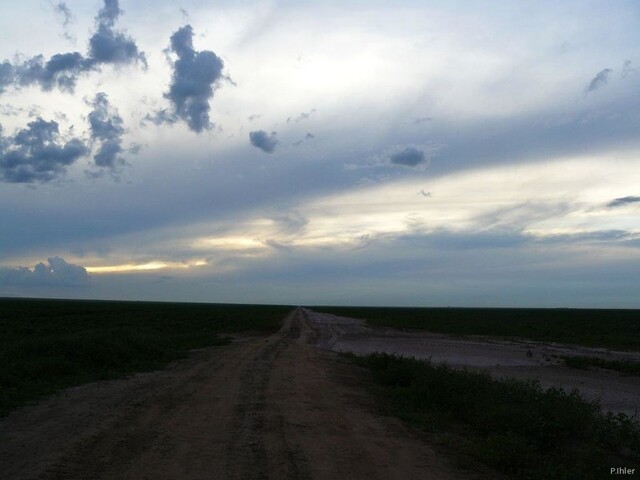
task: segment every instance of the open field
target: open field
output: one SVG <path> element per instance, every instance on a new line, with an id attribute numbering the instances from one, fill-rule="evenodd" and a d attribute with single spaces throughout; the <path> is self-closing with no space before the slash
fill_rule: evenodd
<path id="1" fill-rule="evenodd" d="M 314 310 L 341 316 L 365 319 L 369 325 L 411 329 L 421 329 L 436 333 L 459 335 L 478 335 L 511 338 L 515 337 L 539 341 L 640 351 L 640 310 L 572 309 L 469 308 L 403 308 L 369 307 L 309 307 Z"/>
<path id="2" fill-rule="evenodd" d="M 640 461 L 640 427 L 632 416 L 640 404 L 640 378 L 605 369 L 581 370 L 564 365 L 565 356 L 637 360 L 638 352 L 483 337 L 466 338 L 423 331 L 373 327 L 361 320 L 296 308 L 285 317 L 276 315 L 279 307 L 245 307 L 222 305 L 123 304 L 80 302 L 69 305 L 38 303 L 52 319 L 41 313 L 39 329 L 31 328 L 61 352 L 89 370 L 111 378 L 104 359 L 112 360 L 105 349 L 124 344 L 117 375 L 164 365 L 169 356 L 150 359 L 129 352 L 142 347 L 130 339 L 165 348 L 172 355 L 185 357 L 161 369 L 67 388 L 36 403 L 14 410 L 0 422 L 0 477 L 13 480 L 149 478 L 160 479 L 244 478 L 329 479 L 489 479 L 526 478 L 535 479 L 602 478 L 613 465 L 637 468 Z M 47 330 L 57 323 L 84 333 L 71 343 L 57 342 L 74 331 Z M 29 325 L 29 305 L 23 304 L 12 322 Z M 347 359 L 334 352 L 351 352 L 364 356 L 377 351 L 392 353 Z M 432 360 L 428 362 L 398 357 L 393 353 Z M 82 339 L 95 339 L 90 348 L 82 345 Z M 47 357 L 32 349 L 34 358 Z"/>
<path id="3" fill-rule="evenodd" d="M 311 344 L 316 334 L 298 308 L 286 318 L 281 330 L 271 335 L 238 336 L 231 344 L 196 351 L 188 358 L 172 364 L 165 370 L 138 374 L 125 379 L 94 383 L 69 389 L 38 404 L 15 411 L 0 422 L 0 479 L 14 480 L 93 479 L 122 479 L 197 480 L 215 478 L 234 480 L 257 479 L 281 479 L 298 480 L 347 478 L 351 480 L 492 480 L 496 478 L 491 471 L 464 471 L 454 466 L 450 455 L 438 453 L 418 435 L 395 418 L 380 415 L 367 389 L 366 371 Z"/>
<path id="4" fill-rule="evenodd" d="M 62 388 L 94 381 L 114 378 L 136 371 L 145 371 L 160 368 L 168 362 L 185 356 L 190 349 L 227 343 L 224 334 L 252 330 L 273 332 L 280 328 L 282 319 L 291 308 L 283 306 L 256 306 L 162 303 L 8 299 L 0 299 L 0 416 L 6 415 L 13 408 Z"/>

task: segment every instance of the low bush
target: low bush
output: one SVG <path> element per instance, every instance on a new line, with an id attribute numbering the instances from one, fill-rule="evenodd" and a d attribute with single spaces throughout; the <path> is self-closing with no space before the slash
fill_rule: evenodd
<path id="1" fill-rule="evenodd" d="M 602 414 L 597 404 L 585 401 L 577 391 L 568 392 L 555 388 L 543 390 L 537 382 L 511 379 L 496 380 L 487 374 L 454 369 L 446 365 L 385 354 L 375 354 L 364 357 L 350 356 L 354 362 L 371 370 L 387 411 L 431 432 L 447 443 L 455 443 L 458 450 L 505 474 L 518 478 L 537 480 L 564 479 L 595 479 L 608 477 L 610 467 L 620 465 L 637 465 L 640 460 L 640 425 L 637 420 L 624 415 Z"/>

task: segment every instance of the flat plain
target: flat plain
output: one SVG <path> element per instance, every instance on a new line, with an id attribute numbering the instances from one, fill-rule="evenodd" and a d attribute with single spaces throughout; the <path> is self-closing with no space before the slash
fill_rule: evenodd
<path id="1" fill-rule="evenodd" d="M 408 320 L 385 309 L 386 318 L 401 325 L 386 326 L 368 311 L 366 320 L 284 306 L 192 305 L 187 304 L 2 300 L 0 318 L 4 330 L 2 392 L 6 415 L 0 422 L 0 477 L 9 479 L 100 478 L 286 478 L 290 479 L 375 478 L 571 478 L 598 478 L 609 462 L 628 462 L 633 468 L 640 458 L 640 431 L 632 409 L 640 403 L 640 378 L 600 367 L 573 368 L 563 362 L 566 356 L 638 360 L 632 341 L 619 341 L 637 330 L 637 315 L 627 312 L 619 317 L 616 337 L 595 331 L 608 345 L 576 341 L 561 343 L 571 331 L 557 316 L 537 324 L 529 313 L 526 319 L 538 333 L 521 335 L 523 326 L 501 328 L 508 317 L 483 326 L 483 316 L 464 319 L 474 310 L 453 313 L 459 320 L 431 328 L 430 309 L 423 310 L 421 322 L 415 309 Z M 454 392 L 463 413 L 479 408 L 492 415 L 480 429 L 459 419 L 448 406 L 429 399 L 428 391 Z M 589 470 L 561 463 L 579 449 L 590 461 Z M 584 378 L 590 378 L 602 391 L 622 393 L 619 399 L 595 398 Z M 512 431 L 509 413 L 521 419 L 523 412 L 539 417 L 522 422 L 525 433 Z M 561 442 L 548 442 L 559 430 L 573 432 Z M 486 396 L 461 394 L 465 390 L 489 392 Z M 535 472 L 534 465 L 550 465 L 548 472 Z M 503 403 L 486 400 L 497 398 L 495 392 L 503 392 Z M 568 322 L 577 322 L 576 312 L 568 312 Z M 347 357 L 339 353 L 350 352 L 369 356 Z M 431 360 L 425 364 L 408 356 Z M 569 393 L 576 383 L 579 393 Z"/>

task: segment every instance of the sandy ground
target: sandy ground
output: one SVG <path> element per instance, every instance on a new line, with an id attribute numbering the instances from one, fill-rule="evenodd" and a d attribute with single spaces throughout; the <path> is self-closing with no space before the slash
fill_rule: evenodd
<path id="1" fill-rule="evenodd" d="M 240 338 L 230 346 L 198 350 L 187 360 L 175 363 L 165 370 L 137 375 L 122 380 L 96 383 L 68 389 L 36 405 L 22 408 L 0 422 L 0 478 L 5 480 L 32 479 L 116 479 L 120 480 L 167 479 L 368 479 L 451 479 L 482 478 L 479 474 L 463 473 L 395 418 L 379 416 L 363 381 L 366 375 L 334 353 L 314 346 L 318 340 L 327 348 L 334 337 L 343 339 L 338 325 L 334 333 L 313 323 L 310 312 L 296 309 L 287 318 L 281 331 L 269 337 Z"/>
<path id="2" fill-rule="evenodd" d="M 524 341 L 505 341 L 486 338 L 462 338 L 415 331 L 409 332 L 390 329 L 372 329 L 362 320 L 325 314 L 302 309 L 305 317 L 312 326 L 320 347 L 334 351 L 367 354 L 375 352 L 392 353 L 446 363 L 455 367 L 488 371 L 495 377 L 514 377 L 524 379 L 538 379 L 543 387 L 561 387 L 566 390 L 577 389 L 588 399 L 600 402 L 603 409 L 632 415 L 640 413 L 640 378 L 622 375 L 608 370 L 580 370 L 567 367 L 562 364 L 560 357 L 581 355 L 615 359 L 631 359 L 640 362 L 640 352 L 620 352 L 602 349 Z"/>

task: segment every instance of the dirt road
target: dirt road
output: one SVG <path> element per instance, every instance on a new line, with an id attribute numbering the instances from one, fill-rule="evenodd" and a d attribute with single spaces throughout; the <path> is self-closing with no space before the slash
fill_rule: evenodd
<path id="1" fill-rule="evenodd" d="M 379 415 L 363 383 L 364 376 L 355 367 L 328 351 L 316 348 L 313 344 L 326 340 L 326 332 L 311 324 L 305 311 L 296 308 L 287 318 L 280 332 L 271 336 L 240 339 L 229 346 L 198 350 L 188 359 L 159 372 L 140 374 L 124 380 L 97 383 L 69 389 L 37 405 L 21 409 L 0 422 L 0 478 L 7 480 L 38 479 L 130 479 L 135 480 L 188 479 L 392 479 L 451 479 L 480 478 L 456 470 L 447 459 L 437 454 L 421 439 L 395 419 Z"/>

